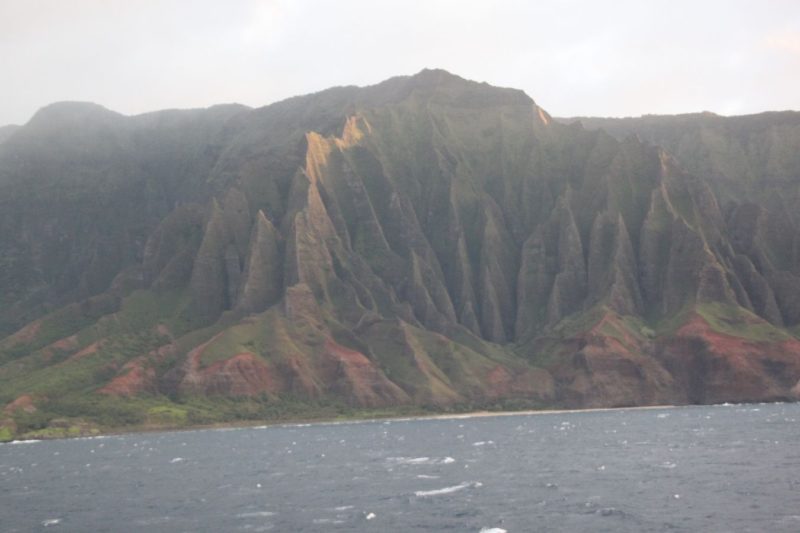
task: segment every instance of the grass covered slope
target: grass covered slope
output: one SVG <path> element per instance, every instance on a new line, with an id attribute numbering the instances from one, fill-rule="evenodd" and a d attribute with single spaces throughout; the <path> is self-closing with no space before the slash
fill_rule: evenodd
<path id="1" fill-rule="evenodd" d="M 555 122 L 524 93 L 471 82 L 442 71 L 426 71 L 366 88 L 338 88 L 253 110 L 234 106 L 127 118 L 93 106 L 61 105 L 43 112 L 0 144 L 0 191 L 10 210 L 0 216 L 0 326 L 9 333 L 0 342 L 0 425 L 5 436 L 66 435 L 114 427 L 180 426 L 236 420 L 524 406 L 612 406 L 794 398 L 800 378 L 800 263 L 798 221 L 786 211 L 773 210 L 775 194 L 744 195 L 653 144 Z M 781 158 L 782 179 L 792 184 L 800 166 Z"/>

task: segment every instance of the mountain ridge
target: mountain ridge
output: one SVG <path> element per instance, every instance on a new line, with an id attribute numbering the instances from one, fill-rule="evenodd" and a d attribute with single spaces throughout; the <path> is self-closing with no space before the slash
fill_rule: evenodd
<path id="1" fill-rule="evenodd" d="M 104 425 L 190 423 L 355 409 L 453 409 L 480 406 L 608 406 L 788 399 L 796 397 L 800 378 L 800 224 L 787 203 L 799 192 L 800 163 L 791 154 L 800 125 L 712 130 L 705 138 L 729 140 L 699 155 L 668 143 L 677 133 L 658 144 L 612 123 L 611 133 L 556 121 L 522 91 L 496 88 L 434 69 L 363 88 L 335 88 L 254 109 L 234 105 L 124 117 L 113 114 L 68 136 L 40 117 L 0 144 L 0 286 L 0 332 L 0 403 L 7 404 L 4 425 L 14 434 L 55 431 L 61 419 Z M 725 157 L 744 158 L 750 173 L 729 173 Z M 775 192 L 747 195 L 759 178 Z M 773 132 L 789 126 L 789 141 Z"/>

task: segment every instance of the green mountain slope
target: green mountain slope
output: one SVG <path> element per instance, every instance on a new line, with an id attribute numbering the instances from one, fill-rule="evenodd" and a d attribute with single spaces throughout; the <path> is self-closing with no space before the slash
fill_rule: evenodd
<path id="1" fill-rule="evenodd" d="M 256 109 L 232 106 L 125 117 L 91 104 L 54 104 L 0 143 L 0 365 L 0 397 L 6 434 L 63 434 L 93 427 L 180 425 L 244 419 L 334 415 L 360 411 L 563 405 L 604 406 L 793 399 L 800 376 L 800 241 L 796 216 L 789 208 L 800 174 L 794 123 L 777 114 L 773 126 L 719 119 L 731 158 L 744 157 L 748 168 L 692 158 L 665 140 L 556 122 L 523 92 L 471 82 L 442 71 L 427 71 L 364 88 L 337 88 Z M 756 145 L 745 136 L 773 139 L 742 155 L 734 142 Z"/>

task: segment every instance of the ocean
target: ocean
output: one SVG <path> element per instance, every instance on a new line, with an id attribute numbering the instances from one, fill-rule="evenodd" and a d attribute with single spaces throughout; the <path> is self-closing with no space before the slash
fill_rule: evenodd
<path id="1" fill-rule="evenodd" d="M 95 531 L 326 532 L 331 531 L 586 532 L 800 532 L 800 404 L 761 404 L 542 413 L 439 419 L 419 419 L 307 424 L 150 433 L 0 445 L 0 531 Z"/>

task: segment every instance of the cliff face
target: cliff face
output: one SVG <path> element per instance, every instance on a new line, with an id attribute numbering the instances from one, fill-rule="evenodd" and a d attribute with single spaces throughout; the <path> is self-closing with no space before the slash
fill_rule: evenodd
<path id="1" fill-rule="evenodd" d="M 339 88 L 253 110 L 236 106 L 125 117 L 89 104 L 56 104 L 0 142 L 0 332 L 0 402 L 10 404 L 24 395 L 43 416 L 99 416 L 118 408 L 140 422 L 182 404 L 201 422 L 209 404 L 228 406 L 221 417 L 239 416 L 242 404 L 262 413 L 281 405 L 420 406 L 444 407 L 514 401 L 542 405 L 599 406 L 788 399 L 800 378 L 800 221 L 791 206 L 800 182 L 800 119 L 792 115 L 767 115 L 755 121 L 717 118 L 696 135 L 692 120 L 662 129 L 610 122 L 609 131 L 556 122 L 522 92 L 470 82 L 441 71 L 427 71 L 366 88 Z"/>

